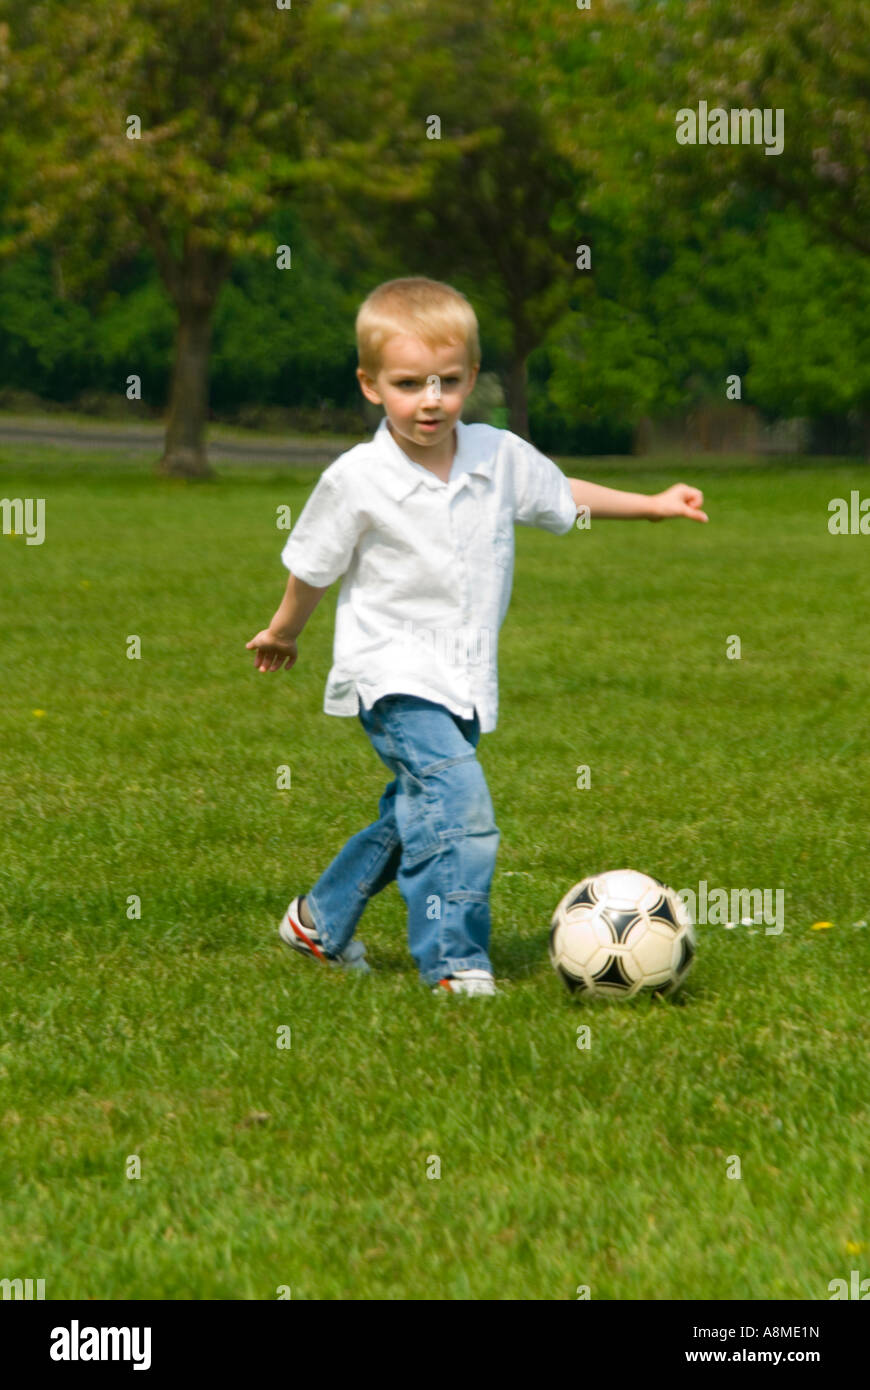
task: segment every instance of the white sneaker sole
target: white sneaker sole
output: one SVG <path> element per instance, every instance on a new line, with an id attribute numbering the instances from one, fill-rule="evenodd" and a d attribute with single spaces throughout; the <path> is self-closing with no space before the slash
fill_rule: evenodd
<path id="1" fill-rule="evenodd" d="M 451 994 L 475 997 L 491 997 L 498 994 L 493 976 L 486 971 L 471 970 L 443 980 L 431 990 L 435 994 Z"/>
<path id="2" fill-rule="evenodd" d="M 327 957 L 322 949 L 310 937 L 308 932 L 298 917 L 298 897 L 292 902 L 279 927 L 279 936 L 283 943 L 296 954 L 320 961 L 333 967 L 351 970 L 361 974 L 371 973 L 371 969 L 365 957 L 365 946 L 358 940 L 351 941 L 339 957 Z"/>

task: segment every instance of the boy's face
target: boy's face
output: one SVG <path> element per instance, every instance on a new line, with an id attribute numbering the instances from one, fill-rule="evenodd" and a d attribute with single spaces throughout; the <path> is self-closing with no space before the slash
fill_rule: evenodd
<path id="1" fill-rule="evenodd" d="M 374 380 L 358 367 L 357 374 L 365 397 L 374 403 L 383 405 L 392 430 L 406 453 L 424 463 L 434 462 L 451 444 L 453 427 L 477 379 L 479 364 L 468 365 L 466 344 L 447 344 L 431 348 L 415 336 L 395 335 L 384 344 L 380 368 Z"/>

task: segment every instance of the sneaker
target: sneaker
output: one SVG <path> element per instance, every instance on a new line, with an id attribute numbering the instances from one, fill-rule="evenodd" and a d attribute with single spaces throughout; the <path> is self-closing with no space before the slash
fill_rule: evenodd
<path id="1" fill-rule="evenodd" d="M 292 901 L 279 928 L 279 937 L 291 949 L 307 956 L 316 958 L 330 965 L 353 970 L 359 973 L 370 973 L 370 967 L 365 957 L 365 947 L 359 940 L 352 940 L 339 956 L 328 956 L 325 952 L 319 933 L 316 928 L 308 928 L 303 924 L 299 915 L 299 905 L 300 899 L 297 895 Z"/>
<path id="2" fill-rule="evenodd" d="M 489 971 L 482 969 L 472 969 L 458 972 L 454 976 L 443 979 L 434 987 L 432 992 L 436 994 L 442 991 L 458 994 L 477 996 L 491 996 L 497 994 L 494 978 Z"/>

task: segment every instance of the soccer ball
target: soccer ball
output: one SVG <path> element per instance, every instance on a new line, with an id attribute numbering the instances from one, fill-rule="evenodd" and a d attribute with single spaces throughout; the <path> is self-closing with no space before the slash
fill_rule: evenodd
<path id="1" fill-rule="evenodd" d="M 674 891 L 656 879 L 632 870 L 619 870 L 588 877 L 570 889 L 557 906 L 550 923 L 549 954 L 553 966 L 571 992 L 586 997 L 629 998 L 641 992 L 673 994 L 689 970 L 695 953 L 695 934 L 687 909 Z"/>

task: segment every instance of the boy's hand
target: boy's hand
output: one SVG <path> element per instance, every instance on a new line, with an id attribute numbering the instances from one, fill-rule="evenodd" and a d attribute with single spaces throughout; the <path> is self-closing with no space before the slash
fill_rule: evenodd
<path id="1" fill-rule="evenodd" d="M 708 518 L 701 508 L 703 501 L 702 491 L 692 486 L 678 483 L 651 498 L 654 508 L 654 514 L 649 518 L 654 521 L 677 517 L 683 517 L 706 523 Z"/>
<path id="2" fill-rule="evenodd" d="M 246 644 L 246 648 L 255 650 L 255 668 L 263 672 L 280 670 L 284 666 L 288 671 L 295 664 L 298 655 L 296 640 L 278 636 L 268 627 Z"/>

